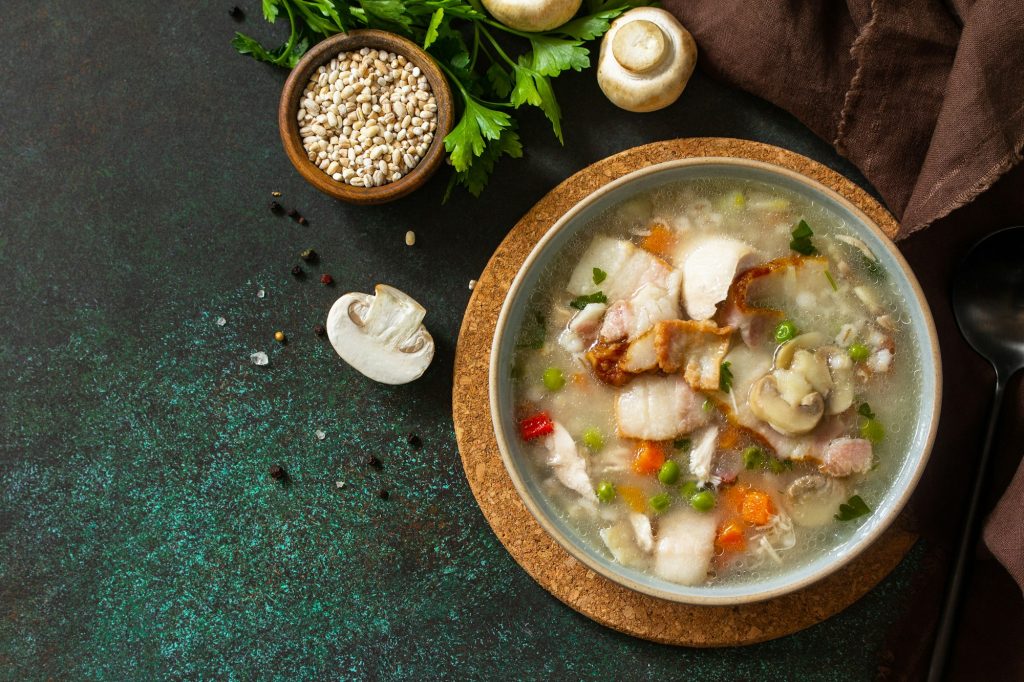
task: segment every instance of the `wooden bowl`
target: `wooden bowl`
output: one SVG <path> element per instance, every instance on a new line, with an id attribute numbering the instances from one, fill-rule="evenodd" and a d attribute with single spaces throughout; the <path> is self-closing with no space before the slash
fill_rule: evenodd
<path id="1" fill-rule="evenodd" d="M 337 199 L 356 204 L 382 204 L 402 197 L 420 187 L 440 166 L 445 155 L 443 139 L 451 129 L 453 117 L 452 94 L 444 75 L 430 56 L 414 43 L 393 33 L 377 30 L 367 29 L 338 34 L 321 42 L 308 51 L 291 72 L 284 86 L 278 109 L 278 120 L 281 138 L 289 159 L 302 176 L 317 189 Z M 429 83 L 437 105 L 436 120 L 437 126 L 432 140 L 426 152 L 414 168 L 398 180 L 375 187 L 357 187 L 335 180 L 310 161 L 301 139 L 297 118 L 298 108 L 305 89 L 313 73 L 341 52 L 358 50 L 365 47 L 387 51 L 401 55 L 420 68 Z"/>

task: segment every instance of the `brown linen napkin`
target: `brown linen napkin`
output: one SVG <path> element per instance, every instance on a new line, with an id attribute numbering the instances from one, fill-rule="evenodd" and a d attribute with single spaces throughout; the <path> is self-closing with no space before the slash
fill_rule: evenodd
<path id="1" fill-rule="evenodd" d="M 974 199 L 1019 161 L 1024 143 L 1024 0 L 848 0 L 844 3 L 789 0 L 664 0 L 665 6 L 679 18 L 698 42 L 698 64 L 713 75 L 784 107 L 859 167 L 901 221 L 901 237 L 920 229 Z"/>
<path id="2" fill-rule="evenodd" d="M 1024 463 L 1022 463 L 1004 494 L 987 520 L 984 530 L 984 541 L 992 553 L 1024 590 L 1024 514 Z"/>

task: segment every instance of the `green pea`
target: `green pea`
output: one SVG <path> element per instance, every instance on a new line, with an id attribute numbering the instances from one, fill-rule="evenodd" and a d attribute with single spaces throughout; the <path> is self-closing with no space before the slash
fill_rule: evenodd
<path id="1" fill-rule="evenodd" d="M 785 320 L 776 327 L 774 334 L 775 340 L 781 343 L 789 340 L 795 337 L 799 331 L 796 326 L 791 320 Z"/>
<path id="2" fill-rule="evenodd" d="M 852 343 L 847 350 L 848 354 L 851 359 L 856 362 L 861 362 L 867 359 L 870 355 L 870 351 L 867 346 L 861 343 Z"/>
<path id="3" fill-rule="evenodd" d="M 875 419 L 863 419 L 860 424 L 860 433 L 862 437 L 873 443 L 878 443 L 885 437 L 885 429 L 881 422 Z"/>
<path id="4" fill-rule="evenodd" d="M 667 460 L 661 467 L 658 473 L 658 478 L 660 482 L 666 485 L 674 484 L 678 480 L 680 473 L 680 467 L 674 460 Z"/>
<path id="5" fill-rule="evenodd" d="M 693 495 L 690 500 L 691 506 L 695 509 L 702 512 L 707 512 L 714 508 L 715 504 L 715 494 L 709 490 L 703 490 Z"/>
<path id="6" fill-rule="evenodd" d="M 762 448 L 755 446 L 749 446 L 742 452 L 742 460 L 745 468 L 751 470 L 758 468 L 764 465 L 766 453 Z"/>
<path id="7" fill-rule="evenodd" d="M 561 389 L 565 384 L 565 379 L 561 370 L 556 367 L 548 367 L 543 374 L 543 383 L 548 390 L 553 392 Z"/>
<path id="8" fill-rule="evenodd" d="M 595 427 L 589 427 L 582 433 L 582 440 L 585 446 L 592 451 L 596 452 L 603 448 L 604 440 L 601 431 Z"/>
<path id="9" fill-rule="evenodd" d="M 596 494 L 600 502 L 605 503 L 609 503 L 615 498 L 616 494 L 615 488 L 613 484 L 607 481 L 601 481 L 596 490 Z"/>
<path id="10" fill-rule="evenodd" d="M 667 509 L 671 503 L 671 497 L 666 493 L 661 493 L 650 498 L 649 503 L 650 507 L 656 512 L 661 512 Z"/>
<path id="11" fill-rule="evenodd" d="M 697 481 L 689 480 L 684 482 L 680 488 L 680 495 L 688 502 L 698 491 Z"/>
<path id="12" fill-rule="evenodd" d="M 680 438 L 673 441 L 673 446 L 675 449 L 690 450 L 692 447 L 692 440 L 689 438 Z"/>

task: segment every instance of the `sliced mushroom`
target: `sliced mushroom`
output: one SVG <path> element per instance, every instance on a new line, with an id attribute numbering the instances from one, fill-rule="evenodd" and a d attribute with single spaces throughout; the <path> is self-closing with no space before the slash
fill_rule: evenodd
<path id="1" fill-rule="evenodd" d="M 823 334 L 816 332 L 808 332 L 792 339 L 779 346 L 776 351 L 774 361 L 775 367 L 782 369 L 789 369 L 792 363 L 793 357 L 796 351 L 802 349 L 813 349 L 825 343 L 827 339 Z"/>
<path id="2" fill-rule="evenodd" d="M 833 387 L 826 400 L 826 414 L 832 415 L 839 414 L 847 410 L 853 403 L 855 397 L 853 369 L 853 364 L 847 353 L 835 346 L 830 346 L 825 349 L 828 359 L 828 365 L 833 383 Z"/>
<path id="3" fill-rule="evenodd" d="M 754 415 L 767 423 L 777 431 L 785 435 L 799 435 L 811 431 L 821 419 L 824 413 L 824 400 L 820 393 L 812 392 L 807 394 L 795 405 L 788 402 L 781 396 L 775 375 L 769 374 L 754 382 L 749 395 L 749 405 Z"/>
<path id="4" fill-rule="evenodd" d="M 798 478 L 789 486 L 783 499 L 783 505 L 794 522 L 805 527 L 819 527 L 830 523 L 840 504 L 846 500 L 846 486 L 840 481 L 817 474 L 810 474 Z"/>
<path id="5" fill-rule="evenodd" d="M 375 295 L 360 293 L 349 293 L 336 300 L 328 315 L 327 328 L 329 340 L 342 359 L 370 379 L 387 384 L 404 384 L 419 378 L 430 364 L 434 353 L 434 341 L 422 323 L 426 310 L 410 296 L 395 288 L 380 284 L 375 287 Z"/>

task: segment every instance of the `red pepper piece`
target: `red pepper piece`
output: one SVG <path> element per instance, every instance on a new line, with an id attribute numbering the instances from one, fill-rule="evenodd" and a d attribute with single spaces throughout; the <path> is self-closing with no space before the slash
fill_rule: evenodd
<path id="1" fill-rule="evenodd" d="M 524 419 L 519 424 L 521 437 L 525 440 L 531 440 L 543 435 L 550 434 L 553 430 L 553 422 L 545 411 Z"/>

